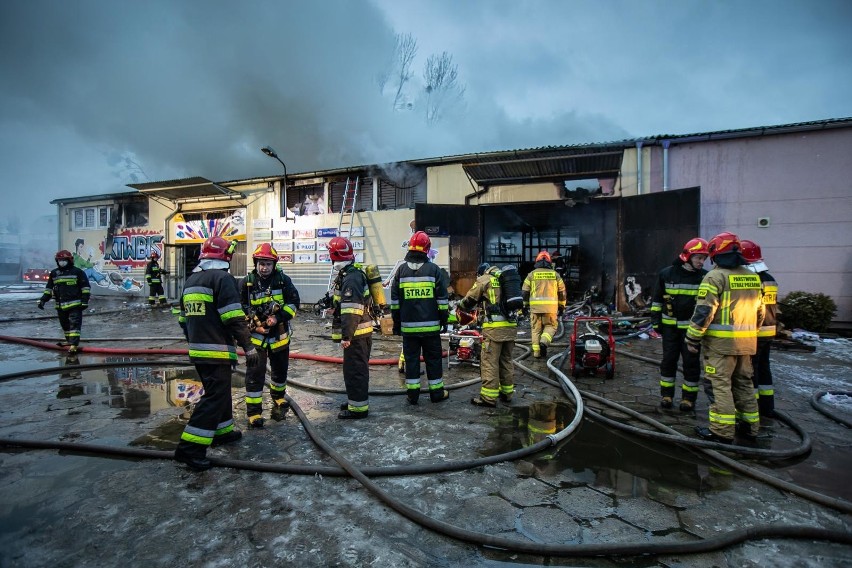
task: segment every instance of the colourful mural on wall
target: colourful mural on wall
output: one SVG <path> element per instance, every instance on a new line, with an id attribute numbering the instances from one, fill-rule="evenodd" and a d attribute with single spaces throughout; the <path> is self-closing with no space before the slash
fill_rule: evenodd
<path id="1" fill-rule="evenodd" d="M 188 220 L 181 214 L 174 216 L 174 240 L 175 244 L 202 243 L 209 237 L 216 236 L 234 240 L 246 240 L 246 209 L 239 209 L 232 211 L 228 216 L 220 217 Z"/>
<path id="2" fill-rule="evenodd" d="M 140 276 L 132 273 L 144 271 L 151 253 L 155 251 L 163 256 L 162 243 L 164 239 L 163 235 L 152 230 L 124 229 L 105 239 L 99 243 L 97 253 L 92 245 L 87 243 L 84 238 L 75 238 L 73 257 L 75 266 L 84 271 L 89 279 L 94 291 L 97 287 L 124 292 L 138 292 L 144 288 L 144 279 Z"/>

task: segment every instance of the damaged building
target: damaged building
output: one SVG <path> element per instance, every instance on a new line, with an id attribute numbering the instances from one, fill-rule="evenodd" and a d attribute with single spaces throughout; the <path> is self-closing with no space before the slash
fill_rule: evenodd
<path id="1" fill-rule="evenodd" d="M 244 275 L 250 253 L 258 243 L 273 241 L 285 271 L 291 276 L 306 304 L 318 300 L 328 288 L 331 264 L 324 246 L 333 235 L 349 234 L 359 260 L 376 265 L 385 275 L 403 255 L 413 226 L 430 234 L 438 254 L 435 262 L 449 270 L 455 290 L 462 294 L 472 285 L 478 263 L 516 264 L 525 275 L 540 249 L 558 253 L 560 269 L 573 297 L 594 288 L 598 300 L 626 312 L 650 294 L 656 272 L 674 259 L 683 243 L 695 236 L 709 237 L 726 230 L 758 243 L 783 295 L 795 289 L 826 294 L 837 302 L 836 325 L 852 323 L 852 294 L 842 285 L 852 273 L 852 163 L 847 159 L 852 145 L 852 118 L 827 120 L 684 135 L 658 135 L 624 141 L 467 154 L 219 182 L 200 177 L 130 185 L 132 192 L 52 201 L 59 207 L 59 246 L 76 252 L 82 239 L 87 262 L 108 279 L 108 285 L 93 285 L 93 292 L 144 296 L 144 260 L 156 249 L 170 275 L 165 284 L 170 298 L 176 298 L 206 236 L 220 235 L 240 242 L 231 272 Z"/>

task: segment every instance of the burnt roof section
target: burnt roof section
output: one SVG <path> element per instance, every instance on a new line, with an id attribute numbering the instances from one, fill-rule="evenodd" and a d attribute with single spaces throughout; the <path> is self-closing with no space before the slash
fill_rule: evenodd
<path id="1" fill-rule="evenodd" d="M 176 202 L 190 200 L 200 200 L 222 198 L 238 199 L 245 198 L 244 194 L 231 190 L 201 176 L 181 179 L 128 185 L 143 194 L 153 197 L 158 197 Z"/>
<path id="2" fill-rule="evenodd" d="M 622 163 L 623 147 L 604 148 L 517 152 L 504 157 L 494 157 L 490 159 L 463 162 L 464 171 L 474 180 L 481 185 L 558 181 L 592 178 L 617 178 Z"/>

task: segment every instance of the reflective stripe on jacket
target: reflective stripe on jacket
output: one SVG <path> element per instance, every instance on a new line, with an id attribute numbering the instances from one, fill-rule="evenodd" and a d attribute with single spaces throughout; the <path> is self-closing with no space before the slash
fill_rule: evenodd
<path id="1" fill-rule="evenodd" d="M 756 353 L 756 342 L 758 330 L 764 319 L 764 309 L 762 297 L 762 287 L 759 276 L 743 266 L 733 268 L 724 268 L 716 267 L 707 274 L 700 285 L 695 309 L 687 333 L 687 338 L 703 340 L 704 345 L 719 353 L 729 355 L 752 355 Z"/>
<path id="2" fill-rule="evenodd" d="M 560 307 L 565 307 L 567 300 L 566 288 L 564 282 L 557 272 L 551 268 L 549 263 L 545 261 L 540 261 L 535 264 L 534 270 L 527 274 L 522 286 L 522 292 L 524 303 L 529 309 L 531 313 L 544 314 L 557 314 Z"/>

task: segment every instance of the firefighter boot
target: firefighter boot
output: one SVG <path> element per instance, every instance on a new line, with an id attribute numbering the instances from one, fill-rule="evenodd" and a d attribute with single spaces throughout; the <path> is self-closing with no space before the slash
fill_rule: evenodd
<path id="1" fill-rule="evenodd" d="M 181 441 L 175 451 L 174 458 L 177 461 L 185 464 L 195 471 L 204 471 L 212 468 L 212 463 L 206 457 L 206 448 L 197 444 Z"/>
<path id="2" fill-rule="evenodd" d="M 679 406 L 679 410 L 682 412 L 690 412 L 694 410 L 694 402 L 692 401 L 686 400 L 682 400 Z"/>
<path id="3" fill-rule="evenodd" d="M 696 426 L 695 431 L 699 437 L 705 440 L 725 444 L 733 444 L 733 439 L 722 437 L 712 432 L 709 428 Z"/>
<path id="4" fill-rule="evenodd" d="M 540 346 L 533 346 L 533 357 L 536 358 L 540 358 L 541 356 L 541 350 Z"/>
<path id="5" fill-rule="evenodd" d="M 273 407 L 271 411 L 271 418 L 276 421 L 280 421 L 285 419 L 287 411 L 289 410 L 290 406 L 289 402 L 283 399 L 279 400 L 273 400 Z"/>
<path id="6" fill-rule="evenodd" d="M 547 344 L 541 342 L 540 347 L 540 351 L 541 357 L 546 358 L 547 356 L 548 348 Z"/>
<path id="7" fill-rule="evenodd" d="M 264 426 L 264 418 L 260 415 L 253 415 L 248 417 L 248 425 L 249 429 L 262 429 Z"/>
<path id="8" fill-rule="evenodd" d="M 660 407 L 664 409 L 668 409 L 672 408 L 673 404 L 672 397 L 666 396 L 665 396 L 661 398 Z"/>
<path id="9" fill-rule="evenodd" d="M 751 425 L 744 421 L 738 421 L 736 424 L 736 436 L 748 442 L 753 443 L 757 441 L 757 435 L 751 434 Z"/>

